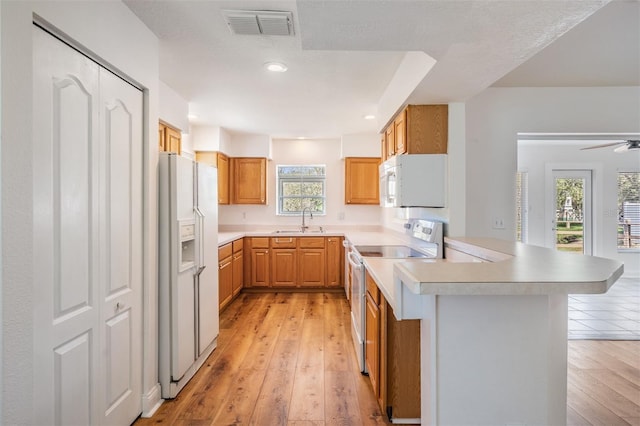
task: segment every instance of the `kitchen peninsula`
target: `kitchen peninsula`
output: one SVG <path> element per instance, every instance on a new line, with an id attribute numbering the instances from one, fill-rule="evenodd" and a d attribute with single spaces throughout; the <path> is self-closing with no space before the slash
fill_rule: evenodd
<path id="1" fill-rule="evenodd" d="M 568 294 L 603 293 L 623 274 L 623 263 L 614 260 L 559 252 L 549 249 L 495 239 L 445 238 L 445 259 L 441 261 L 427 260 L 398 262 L 390 259 L 365 259 L 365 265 L 399 320 L 416 319 L 421 320 L 421 424 L 528 425 L 535 424 L 558 425 L 566 424 Z M 456 262 L 448 253 L 465 256 L 463 262 Z"/>

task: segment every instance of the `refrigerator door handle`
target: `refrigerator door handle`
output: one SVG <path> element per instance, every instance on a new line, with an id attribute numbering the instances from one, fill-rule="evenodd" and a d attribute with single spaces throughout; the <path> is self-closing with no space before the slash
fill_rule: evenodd
<path id="1" fill-rule="evenodd" d="M 199 267 L 195 274 L 196 277 L 199 277 L 202 272 L 206 267 L 206 265 L 204 265 Z"/>

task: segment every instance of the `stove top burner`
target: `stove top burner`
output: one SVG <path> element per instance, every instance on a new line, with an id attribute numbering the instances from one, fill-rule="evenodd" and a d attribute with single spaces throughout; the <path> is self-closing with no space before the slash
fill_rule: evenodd
<path id="1" fill-rule="evenodd" d="M 361 246 L 354 246 L 355 250 L 363 257 L 399 258 L 432 258 L 436 256 L 430 255 L 403 245 L 363 245 Z"/>

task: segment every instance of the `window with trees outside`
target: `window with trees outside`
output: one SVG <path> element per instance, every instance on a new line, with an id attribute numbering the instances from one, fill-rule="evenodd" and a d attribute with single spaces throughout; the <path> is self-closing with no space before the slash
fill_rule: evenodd
<path id="1" fill-rule="evenodd" d="M 312 213 L 322 215 L 326 213 L 326 180 L 325 165 L 276 165 L 277 185 L 277 215 L 301 215 L 304 208 L 308 208 Z"/>
<path id="2" fill-rule="evenodd" d="M 618 187 L 618 203 L 617 207 L 618 215 L 617 238 L 617 246 L 619 251 L 632 250 L 636 251 L 640 249 L 640 172 L 619 172 L 617 181 Z"/>

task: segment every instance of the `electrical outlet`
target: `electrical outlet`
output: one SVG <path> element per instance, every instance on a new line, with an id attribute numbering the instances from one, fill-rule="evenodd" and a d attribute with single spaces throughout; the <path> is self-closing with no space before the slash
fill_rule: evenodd
<path id="1" fill-rule="evenodd" d="M 505 219 L 496 217 L 496 218 L 493 219 L 493 229 L 503 229 L 505 228 L 504 221 L 504 220 Z"/>

